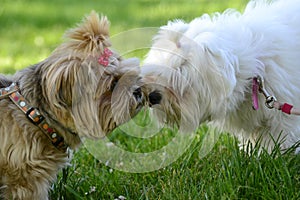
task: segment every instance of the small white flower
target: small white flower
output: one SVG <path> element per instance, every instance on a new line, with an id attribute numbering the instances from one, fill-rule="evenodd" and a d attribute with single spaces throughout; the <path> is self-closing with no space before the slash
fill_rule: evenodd
<path id="1" fill-rule="evenodd" d="M 93 187 L 90 187 L 90 191 L 89 192 L 91 193 L 96 191 L 96 187 L 95 186 L 91 186 Z"/>
<path id="2" fill-rule="evenodd" d="M 106 143 L 106 145 L 107 147 L 111 147 L 115 145 L 114 144 L 113 142 L 110 142 Z"/>
<path id="3" fill-rule="evenodd" d="M 114 199 L 115 200 L 126 200 L 126 197 L 125 197 L 121 195 L 119 197 Z"/>

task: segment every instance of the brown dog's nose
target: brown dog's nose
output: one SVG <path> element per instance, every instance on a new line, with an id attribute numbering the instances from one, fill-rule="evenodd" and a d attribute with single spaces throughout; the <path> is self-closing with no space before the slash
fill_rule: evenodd
<path id="1" fill-rule="evenodd" d="M 142 95 L 141 88 L 137 88 L 133 93 L 133 94 L 137 101 L 141 101 L 142 99 Z"/>
<path id="2" fill-rule="evenodd" d="M 162 96 L 159 92 L 155 91 L 153 93 L 152 91 L 149 95 L 149 98 L 150 106 L 157 104 L 159 104 L 161 102 Z"/>

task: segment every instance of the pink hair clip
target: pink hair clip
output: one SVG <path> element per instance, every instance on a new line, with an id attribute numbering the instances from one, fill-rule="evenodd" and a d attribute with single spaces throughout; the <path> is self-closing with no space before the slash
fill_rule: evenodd
<path id="1" fill-rule="evenodd" d="M 108 67 L 109 61 L 109 57 L 113 55 L 113 52 L 107 48 L 105 48 L 104 51 L 100 56 L 98 60 L 98 63 L 106 67 L 107 65 Z"/>

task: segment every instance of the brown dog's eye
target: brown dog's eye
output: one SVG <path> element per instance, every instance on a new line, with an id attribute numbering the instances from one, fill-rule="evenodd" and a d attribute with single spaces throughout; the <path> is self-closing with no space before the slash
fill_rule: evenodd
<path id="1" fill-rule="evenodd" d="M 118 79 L 114 79 L 111 84 L 110 92 L 111 91 L 113 91 L 116 86 L 118 82 Z"/>

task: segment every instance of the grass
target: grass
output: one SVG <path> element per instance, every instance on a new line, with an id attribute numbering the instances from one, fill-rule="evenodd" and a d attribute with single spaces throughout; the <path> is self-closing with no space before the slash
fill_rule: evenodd
<path id="1" fill-rule="evenodd" d="M 262 151 L 258 157 L 258 147 L 247 146 L 252 150 L 248 154 L 239 149 L 237 141 L 227 133 L 222 135 L 207 155 L 203 157 L 203 148 L 206 143 L 205 139 L 210 131 L 204 126 L 199 128 L 187 150 L 173 163 L 158 170 L 145 173 L 129 173 L 116 170 L 92 156 L 83 145 L 74 156 L 71 165 L 60 173 L 51 193 L 51 199 L 114 199 L 121 196 L 131 199 L 220 199 L 300 199 L 300 157 L 294 154 L 292 149 L 282 154 L 275 148 L 271 154 Z M 171 19 L 182 18 L 188 21 L 206 12 L 222 11 L 228 7 L 234 7 L 240 10 L 244 8 L 246 1 L 230 0 L 189 0 L 185 1 L 175 0 L 131 0 L 127 1 L 119 0 L 89 0 L 85 1 L 53 0 L 48 2 L 41 0 L 1 0 L 0 13 L 0 72 L 8 74 L 40 61 L 48 56 L 56 45 L 60 43 L 63 32 L 81 20 L 82 16 L 88 13 L 93 9 L 106 14 L 112 23 L 111 30 L 112 36 L 134 28 L 151 27 L 157 27 L 164 24 Z M 119 129 L 109 136 L 109 141 L 130 152 L 140 153 L 151 152 L 160 149 L 176 137 L 176 133 L 166 129 L 151 137 L 145 138 L 134 137 Z M 140 52 L 131 52 L 131 55 L 141 57 L 146 53 L 145 49 Z M 131 126 L 127 127 L 127 133 L 136 133 L 135 127 Z M 134 122 L 143 124 L 146 120 L 140 117 Z"/>
<path id="2" fill-rule="evenodd" d="M 222 135 L 210 154 L 203 158 L 200 155 L 203 132 L 198 132 L 197 137 L 188 150 L 177 161 L 166 167 L 153 172 L 143 173 L 128 173 L 111 169 L 95 159 L 84 148 L 76 154 L 71 167 L 65 172 L 64 176 L 61 174 L 52 194 L 53 199 L 113 199 L 121 195 L 129 199 L 221 199 L 300 199 L 300 177 L 299 173 L 300 165 L 300 157 L 295 155 L 292 150 L 288 151 L 282 155 L 277 147 L 269 154 L 263 151 L 259 156 L 257 147 L 252 148 L 251 154 L 248 154 L 239 149 L 237 141 L 228 135 Z"/>

